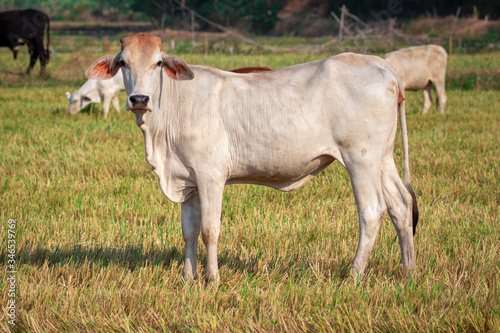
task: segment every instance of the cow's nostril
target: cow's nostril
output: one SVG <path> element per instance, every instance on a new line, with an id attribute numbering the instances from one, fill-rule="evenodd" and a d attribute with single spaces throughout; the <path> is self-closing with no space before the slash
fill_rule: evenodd
<path id="1" fill-rule="evenodd" d="M 149 99 L 149 97 L 144 95 L 134 95 L 129 97 L 131 103 L 135 106 L 147 106 Z"/>

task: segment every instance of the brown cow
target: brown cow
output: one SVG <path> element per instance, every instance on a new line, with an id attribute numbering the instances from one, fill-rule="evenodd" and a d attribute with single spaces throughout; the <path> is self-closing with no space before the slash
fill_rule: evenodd
<path id="1" fill-rule="evenodd" d="M 37 60 L 40 59 L 41 68 L 42 72 L 49 60 L 50 24 L 50 19 L 45 13 L 31 9 L 25 10 L 16 10 L 0 12 L 0 47 L 9 47 L 13 52 L 15 60 L 19 50 L 22 45 L 27 44 L 29 49 L 30 57 L 30 64 L 26 71 L 28 74 L 33 69 Z M 43 44 L 44 29 L 47 29 L 47 43 L 45 48 Z"/>
<path id="2" fill-rule="evenodd" d="M 239 68 L 231 70 L 231 72 L 236 73 L 255 73 L 267 71 L 271 71 L 271 69 L 267 67 L 243 67 Z"/>

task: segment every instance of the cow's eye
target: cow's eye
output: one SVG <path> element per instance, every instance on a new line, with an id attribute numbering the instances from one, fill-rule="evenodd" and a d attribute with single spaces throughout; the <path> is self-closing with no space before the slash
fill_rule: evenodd
<path id="1" fill-rule="evenodd" d="M 162 61 L 158 61 L 156 65 L 157 66 L 159 67 L 162 66 L 163 62 L 162 64 Z"/>
<path id="2" fill-rule="evenodd" d="M 125 65 L 125 64 L 124 60 L 121 60 L 119 61 L 120 65 L 124 67 Z"/>

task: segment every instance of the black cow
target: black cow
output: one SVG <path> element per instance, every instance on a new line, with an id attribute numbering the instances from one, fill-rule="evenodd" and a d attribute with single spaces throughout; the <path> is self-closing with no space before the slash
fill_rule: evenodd
<path id="1" fill-rule="evenodd" d="M 49 60 L 49 51 L 48 51 L 50 36 L 49 37 L 50 23 L 49 17 L 45 13 L 31 9 L 25 10 L 16 10 L 0 12 L 0 46 L 8 47 L 14 52 L 14 59 L 16 59 L 19 48 L 24 44 L 28 45 L 30 56 L 30 63 L 26 72 L 30 73 L 38 59 L 40 59 L 41 69 L 43 72 Z M 47 29 L 47 49 L 43 45 L 43 37 L 45 26 Z"/>

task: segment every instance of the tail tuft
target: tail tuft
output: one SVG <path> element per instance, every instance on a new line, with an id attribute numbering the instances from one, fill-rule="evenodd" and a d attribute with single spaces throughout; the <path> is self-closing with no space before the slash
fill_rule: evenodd
<path id="1" fill-rule="evenodd" d="M 411 184 L 406 185 L 406 186 L 412 198 L 412 222 L 413 232 L 413 236 L 415 236 L 416 232 L 416 230 L 419 218 L 419 214 L 416 196 L 412 187 Z"/>

